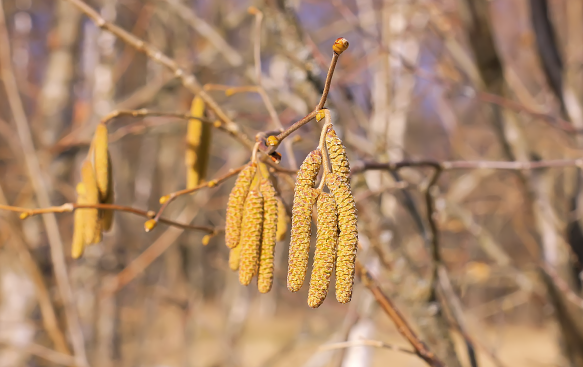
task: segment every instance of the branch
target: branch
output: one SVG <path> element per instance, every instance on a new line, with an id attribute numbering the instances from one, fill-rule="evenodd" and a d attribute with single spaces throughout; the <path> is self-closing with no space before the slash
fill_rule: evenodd
<path id="1" fill-rule="evenodd" d="M 418 354 L 414 351 L 390 344 L 385 343 L 381 341 L 375 340 L 369 340 L 364 339 L 360 340 L 357 340 L 341 342 L 325 344 L 320 346 L 319 349 L 321 351 L 333 350 L 338 349 L 348 348 L 358 346 L 372 346 L 372 347 L 388 349 L 405 353 L 410 354 L 416 355 Z"/>
<path id="2" fill-rule="evenodd" d="M 225 129 L 234 136 L 239 135 L 245 146 L 251 149 L 253 145 L 252 140 L 239 130 L 239 126 L 231 120 L 217 103 L 202 87 L 193 74 L 189 73 L 179 66 L 177 62 L 166 55 L 152 45 L 121 28 L 113 24 L 106 21 L 92 8 L 82 0 L 66 0 L 73 4 L 86 15 L 100 28 L 110 32 L 137 50 L 143 53 L 156 62 L 164 66 L 174 73 L 175 76 L 180 79 L 184 87 L 193 93 L 200 96 L 206 104 L 217 116 L 224 126 Z"/>
<path id="3" fill-rule="evenodd" d="M 438 360 L 434 353 L 430 351 L 426 345 L 420 340 L 404 317 L 387 296 L 383 292 L 375 280 L 365 267 L 357 260 L 356 265 L 357 274 L 359 274 L 365 286 L 371 291 L 377 302 L 393 322 L 397 328 L 398 332 L 407 339 L 407 340 L 415 350 L 416 354 L 426 362 L 429 366 L 436 367 L 445 367 L 443 363 Z"/>
<path id="4" fill-rule="evenodd" d="M 66 203 L 60 206 L 46 207 L 48 208 L 33 209 L 17 207 L 5 205 L 0 205 L 0 209 L 21 213 L 20 219 L 25 219 L 31 216 L 42 214 L 73 212 L 74 210 L 91 208 L 98 209 L 106 209 L 127 212 L 150 219 L 156 216 L 156 213 L 152 211 L 145 211 L 130 207 L 112 204 L 88 204 Z M 204 231 L 213 234 L 221 231 L 223 229 L 207 226 L 198 226 L 180 223 L 164 218 L 158 218 L 157 221 L 172 226 L 187 230 L 195 230 Z"/>

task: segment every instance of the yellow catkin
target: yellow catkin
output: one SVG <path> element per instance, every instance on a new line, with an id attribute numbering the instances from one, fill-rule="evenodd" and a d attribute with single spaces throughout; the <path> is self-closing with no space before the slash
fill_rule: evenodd
<path id="1" fill-rule="evenodd" d="M 230 248 L 234 248 L 239 242 L 241 234 L 241 225 L 245 200 L 248 194 L 251 184 L 256 173 L 257 168 L 255 164 L 250 164 L 241 171 L 229 196 L 226 213 L 225 237 L 226 245 Z"/>
<path id="2" fill-rule="evenodd" d="M 108 160 L 109 164 L 108 167 L 109 171 L 108 175 L 109 179 L 109 190 L 104 200 L 102 200 L 102 203 L 107 204 L 114 204 L 114 192 L 112 168 L 111 157 L 108 153 Z M 101 218 L 101 224 L 102 230 L 106 232 L 110 230 L 113 224 L 114 214 L 114 210 L 100 210 Z"/>
<path id="3" fill-rule="evenodd" d="M 109 153 L 108 150 L 108 132 L 107 127 L 103 124 L 98 124 L 94 136 L 92 144 L 93 148 L 93 162 L 95 170 L 95 177 L 99 193 L 99 198 L 100 202 L 104 202 L 108 195 L 111 188 L 111 174 Z"/>
<path id="4" fill-rule="evenodd" d="M 276 241 L 283 241 L 286 236 L 288 227 L 289 219 L 284 202 L 280 197 L 276 197 L 278 205 L 278 219 L 277 226 Z"/>
<path id="5" fill-rule="evenodd" d="M 309 290 L 308 299 L 308 305 L 312 308 L 316 308 L 320 306 L 326 298 L 330 281 L 334 266 L 336 256 L 338 237 L 338 220 L 336 203 L 332 195 L 328 193 L 321 193 L 317 202 L 317 239 Z"/>
<path id="6" fill-rule="evenodd" d="M 357 214 L 355 202 L 348 183 L 344 178 L 336 174 L 332 173 L 327 176 L 326 182 L 332 193 L 336 202 L 338 213 L 338 218 L 339 236 L 336 263 L 336 297 L 339 303 L 344 303 L 350 302 L 351 298 L 355 271 L 355 264 L 358 240 L 357 221 Z"/>
<path id="7" fill-rule="evenodd" d="M 240 242 L 241 251 L 239 269 L 239 280 L 242 285 L 249 285 L 253 277 L 257 272 L 258 268 L 261 242 L 264 206 L 263 208 L 264 201 L 263 197 L 259 191 L 255 190 L 251 190 L 247 196 L 244 206 L 244 211 L 242 223 L 242 232 Z"/>
<path id="8" fill-rule="evenodd" d="M 305 159 L 297 173 L 296 183 L 296 187 L 301 186 L 310 188 L 314 187 L 317 176 L 319 171 L 322 164 L 322 156 L 321 152 L 318 148 L 317 150 L 311 151 Z"/>
<path id="9" fill-rule="evenodd" d="M 292 224 L 288 266 L 287 286 L 290 291 L 295 292 L 299 291 L 303 284 L 307 270 L 311 235 L 311 229 L 312 209 L 320 191 L 316 189 L 307 187 L 299 187 L 296 185 L 293 208 L 292 209 Z"/>
<path id="10" fill-rule="evenodd" d="M 204 180 L 208 164 L 211 142 L 211 125 L 196 119 L 191 119 L 188 124 L 187 131 L 187 145 L 185 157 L 187 184 L 187 188 L 192 188 L 197 186 Z M 203 100 L 197 94 L 191 104 L 191 115 L 198 117 L 204 117 L 204 113 L 205 105 Z"/>
<path id="11" fill-rule="evenodd" d="M 264 200 L 264 215 L 262 234 L 258 275 L 258 290 L 262 293 L 266 293 L 270 291 L 273 283 L 274 253 L 276 241 L 278 217 L 278 201 L 276 197 L 276 191 L 268 178 L 261 181 L 261 190 Z"/>
<path id="12" fill-rule="evenodd" d="M 307 270 L 311 232 L 311 225 L 312 209 L 320 191 L 313 188 L 322 163 L 322 155 L 320 150 L 314 150 L 308 154 L 298 171 L 294 191 L 294 198 L 292 210 L 292 224 L 290 245 L 289 250 L 288 271 L 287 286 L 290 291 L 295 292 L 299 291 L 303 284 Z"/>
<path id="13" fill-rule="evenodd" d="M 99 193 L 93 167 L 90 161 L 86 160 L 83 164 L 81 170 L 81 178 L 85 189 L 87 204 L 99 204 Z M 83 209 L 84 221 L 84 239 L 86 244 L 96 243 L 94 241 L 102 237 L 96 233 L 100 232 L 99 219 L 100 221 L 98 209 Z"/>
<path id="14" fill-rule="evenodd" d="M 240 268 L 239 267 L 241 252 L 241 246 L 239 245 L 234 248 L 230 249 L 228 263 L 229 261 L 229 267 L 232 271 L 236 271 Z"/>
<path id="15" fill-rule="evenodd" d="M 86 243 L 84 237 L 84 232 L 85 228 L 84 223 L 84 215 L 83 211 L 88 209 L 77 209 L 74 213 L 73 240 L 72 241 L 71 252 L 72 258 L 76 259 L 82 256 L 84 249 Z M 77 204 L 87 204 L 85 188 L 83 183 L 78 183 L 76 188 L 77 194 Z"/>
<path id="16" fill-rule="evenodd" d="M 332 171 L 342 177 L 348 182 L 349 177 L 350 173 L 350 168 L 346 153 L 346 150 L 341 141 L 336 134 L 335 130 L 330 126 L 326 134 L 326 144 L 332 168 Z"/>

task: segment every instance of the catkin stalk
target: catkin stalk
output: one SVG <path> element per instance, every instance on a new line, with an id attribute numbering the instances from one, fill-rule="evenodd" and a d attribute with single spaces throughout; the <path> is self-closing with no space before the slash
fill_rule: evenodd
<path id="1" fill-rule="evenodd" d="M 338 213 L 339 236 L 336 263 L 336 297 L 339 303 L 347 303 L 351 301 L 355 270 L 355 264 L 358 240 L 357 221 L 357 214 L 355 202 L 348 183 L 344 178 L 334 173 L 327 175 L 327 185 L 330 189 L 336 202 Z"/>
<path id="2" fill-rule="evenodd" d="M 316 248 L 310 282 L 308 298 L 308 305 L 312 308 L 316 308 L 320 306 L 326 298 L 331 277 L 334 267 L 336 256 L 338 237 L 338 220 L 336 203 L 332 195 L 328 193 L 321 193 L 317 202 L 317 237 Z"/>
<path id="3" fill-rule="evenodd" d="M 346 153 L 346 150 L 341 141 L 336 134 L 336 133 L 332 126 L 330 125 L 327 132 L 325 137 L 327 150 L 332 168 L 332 172 L 337 174 L 348 182 L 350 174 L 350 168 Z"/>
<path id="4" fill-rule="evenodd" d="M 261 242 L 263 217 L 264 210 L 263 206 L 264 200 L 260 192 L 256 190 L 251 190 L 247 196 L 244 206 L 244 211 L 242 223 L 242 230 L 240 242 L 241 254 L 239 268 L 239 280 L 242 285 L 249 285 L 253 277 L 257 273 L 259 262 L 259 258 Z"/>
<path id="5" fill-rule="evenodd" d="M 93 167 L 90 161 L 86 160 L 83 164 L 81 170 L 81 178 L 85 189 L 87 204 L 99 204 L 99 193 Z M 91 209 L 83 209 L 84 221 L 84 239 L 86 244 L 96 243 L 95 240 L 100 240 L 101 235 L 96 232 L 100 232 L 99 219 L 100 221 L 98 209 Z"/>
<path id="6" fill-rule="evenodd" d="M 249 192 L 250 187 L 257 170 L 257 166 L 254 164 L 250 164 L 241 171 L 229 196 L 226 213 L 225 238 L 226 244 L 229 248 L 233 248 L 238 245 L 241 234 L 241 225 L 245 200 Z"/>
<path id="7" fill-rule="evenodd" d="M 85 226 L 84 219 L 85 217 L 83 212 L 89 209 L 77 209 L 74 213 L 74 219 L 73 236 L 71 250 L 71 254 L 73 259 L 77 259 L 82 256 L 86 242 L 84 236 Z M 77 204 L 87 204 L 86 195 L 86 191 L 83 183 L 78 183 L 76 188 L 77 194 Z"/>
<path id="8" fill-rule="evenodd" d="M 276 241 L 278 218 L 278 202 L 275 189 L 268 178 L 261 181 L 261 190 L 264 200 L 264 206 L 262 238 L 260 253 L 258 276 L 258 290 L 262 293 L 266 293 L 270 291 L 273 283 L 274 253 Z"/>
<path id="9" fill-rule="evenodd" d="M 309 153 L 298 170 L 294 192 L 294 200 L 292 210 L 292 224 L 289 252 L 287 286 L 290 291 L 295 292 L 299 291 L 303 284 L 307 270 L 311 233 L 311 226 L 312 208 L 317 198 L 320 191 L 313 188 L 319 171 L 322 164 L 322 156 L 321 151 L 317 149 Z"/>
<path id="10" fill-rule="evenodd" d="M 191 119 L 188 124 L 187 131 L 187 145 L 185 157 L 187 184 L 187 188 L 193 188 L 200 184 L 205 178 L 209 158 L 211 142 L 211 126 L 208 124 L 196 119 Z M 191 106 L 191 115 L 198 117 L 204 117 L 204 113 L 205 105 L 203 100 L 197 95 L 193 100 Z"/>

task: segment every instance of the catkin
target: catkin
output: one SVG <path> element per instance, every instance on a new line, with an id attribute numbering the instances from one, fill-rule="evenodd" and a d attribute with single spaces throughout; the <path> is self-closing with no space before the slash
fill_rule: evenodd
<path id="1" fill-rule="evenodd" d="M 241 222 L 242 222 L 245 199 L 248 195 L 251 184 L 256 173 L 257 167 L 255 164 L 250 164 L 241 171 L 229 196 L 226 213 L 225 237 L 226 245 L 230 248 L 234 248 L 239 242 L 241 234 Z"/>
<path id="2" fill-rule="evenodd" d="M 85 227 L 84 222 L 84 211 L 89 209 L 77 209 L 74 213 L 73 240 L 72 241 L 71 252 L 72 258 L 76 259 L 82 256 L 86 242 L 84 236 Z M 87 204 L 86 195 L 86 191 L 83 183 L 78 183 L 76 188 L 77 194 L 77 204 Z"/>
<path id="3" fill-rule="evenodd" d="M 188 124 L 187 131 L 187 145 L 185 157 L 187 184 L 187 188 L 193 188 L 200 184 L 205 178 L 208 163 L 211 144 L 211 128 L 210 124 L 201 121 L 197 119 L 191 119 Z M 195 117 L 204 117 L 204 113 L 205 105 L 203 100 L 197 94 L 191 104 L 191 115 Z"/>
<path id="4" fill-rule="evenodd" d="M 95 178 L 99 192 L 99 198 L 100 202 L 104 202 L 108 195 L 111 188 L 111 176 L 110 161 L 108 149 L 108 132 L 107 127 L 103 124 L 98 124 L 94 136 L 92 144 L 93 146 L 93 162 L 95 170 Z"/>
<path id="5" fill-rule="evenodd" d="M 237 245 L 237 246 L 231 249 L 230 248 L 228 263 L 229 261 L 229 268 L 233 271 L 237 271 L 239 268 L 240 259 L 241 251 L 241 245 Z"/>
<path id="6" fill-rule="evenodd" d="M 341 141 L 336 134 L 336 133 L 332 126 L 329 126 L 326 135 L 326 145 L 330 160 L 332 168 L 332 172 L 337 174 L 342 177 L 348 182 L 349 177 L 350 173 L 350 168 L 346 153 L 346 150 Z"/>
<path id="7" fill-rule="evenodd" d="M 288 266 L 287 286 L 290 291 L 295 292 L 299 291 L 303 284 L 307 270 L 311 233 L 312 208 L 315 203 L 320 191 L 316 189 L 302 186 L 296 185 L 292 213 L 292 224 Z"/>
<path id="8" fill-rule="evenodd" d="M 310 152 L 303 162 L 298 171 L 294 191 L 294 198 L 292 210 L 292 225 L 289 252 L 287 286 L 290 291 L 295 292 L 299 291 L 303 284 L 307 270 L 311 232 L 311 226 L 312 208 L 317 198 L 320 191 L 313 188 L 322 163 L 322 152 L 318 149 Z"/>
<path id="9" fill-rule="evenodd" d="M 99 193 L 93 167 L 90 161 L 86 160 L 83 164 L 81 170 L 81 176 L 85 191 L 85 197 L 87 201 L 87 204 L 99 204 Z M 86 244 L 96 243 L 95 241 L 101 239 L 101 235 L 96 232 L 100 232 L 99 219 L 100 221 L 98 209 L 88 208 L 90 209 L 83 209 L 84 219 L 84 239 Z"/>
<path id="10" fill-rule="evenodd" d="M 270 291 L 273 283 L 274 253 L 276 241 L 278 218 L 278 201 L 276 197 L 276 191 L 268 178 L 261 181 L 261 191 L 264 201 L 264 206 L 262 238 L 260 253 L 258 276 L 258 288 L 260 293 L 266 293 Z"/>
<path id="11" fill-rule="evenodd" d="M 287 214 L 285 205 L 280 197 L 276 197 L 278 208 L 278 219 L 277 226 L 276 241 L 283 241 L 287 233 L 287 229 L 289 220 L 288 214 Z"/>
<path id="12" fill-rule="evenodd" d="M 327 175 L 326 182 L 332 193 L 336 202 L 338 213 L 338 218 L 339 236 L 336 263 L 336 297 L 339 303 L 347 303 L 351 300 L 355 269 L 356 254 L 358 241 L 356 205 L 348 183 L 344 178 L 334 173 Z"/>
<path id="13" fill-rule="evenodd" d="M 322 155 L 321 150 L 317 149 L 310 152 L 305 159 L 300 167 L 297 174 L 296 183 L 296 187 L 300 186 L 312 188 L 315 184 L 316 179 L 322 164 Z"/>
<path id="14" fill-rule="evenodd" d="M 263 218 L 264 208 L 263 209 L 264 199 L 260 192 L 256 190 L 251 190 L 245 199 L 240 242 L 241 251 L 239 269 L 239 280 L 242 285 L 249 285 L 253 277 L 257 272 L 259 261 L 259 257 L 261 242 Z"/>
<path id="15" fill-rule="evenodd" d="M 332 195 L 328 193 L 321 193 L 317 202 L 317 239 L 309 290 L 308 299 L 308 305 L 312 308 L 316 308 L 320 306 L 326 298 L 336 256 L 338 237 L 338 220 L 336 203 Z"/>
<path id="16" fill-rule="evenodd" d="M 108 165 L 109 189 L 107 195 L 101 203 L 110 204 L 114 204 L 114 194 L 113 179 L 112 170 L 111 157 L 108 152 Z M 112 228 L 114 214 L 114 210 L 101 210 L 101 227 L 103 231 L 108 231 Z"/>

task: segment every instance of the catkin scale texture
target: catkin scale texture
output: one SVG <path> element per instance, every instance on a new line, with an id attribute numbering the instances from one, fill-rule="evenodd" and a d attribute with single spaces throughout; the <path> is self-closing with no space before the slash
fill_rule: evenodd
<path id="1" fill-rule="evenodd" d="M 299 291 L 303 284 L 307 270 L 311 235 L 312 210 L 320 191 L 316 189 L 304 186 L 296 185 L 292 213 L 292 225 L 288 264 L 288 269 L 287 286 L 290 291 L 295 292 Z"/>
<path id="2" fill-rule="evenodd" d="M 84 222 L 84 210 L 88 209 L 77 209 L 74 213 L 74 219 L 73 236 L 71 250 L 72 259 L 76 259 L 82 256 L 86 242 L 84 236 L 85 227 Z M 77 194 L 77 204 L 87 204 L 85 188 L 83 183 L 78 183 L 76 188 Z"/>
<path id="3" fill-rule="evenodd" d="M 322 152 L 318 149 L 310 152 L 304 160 L 298 171 L 294 191 L 294 198 L 292 210 L 292 224 L 290 245 L 289 250 L 288 269 L 287 286 L 290 291 L 295 292 L 299 291 L 303 284 L 307 270 L 311 233 L 312 208 L 317 198 L 320 191 L 313 188 L 322 163 Z"/>
<path id="4" fill-rule="evenodd" d="M 276 190 L 268 179 L 262 179 L 260 188 L 264 201 L 263 225 L 258 274 L 258 290 L 262 293 L 266 293 L 270 291 L 273 283 L 274 255 L 278 221 L 278 201 L 276 197 Z"/>
<path id="5" fill-rule="evenodd" d="M 327 185 L 330 189 L 336 202 L 338 214 L 339 237 L 337 250 L 336 265 L 336 297 L 339 303 L 344 303 L 350 302 L 351 298 L 355 272 L 355 266 L 358 238 L 356 205 L 349 186 L 344 178 L 336 174 L 332 173 L 327 176 Z"/>
<path id="6" fill-rule="evenodd" d="M 316 248 L 310 282 L 308 298 L 308 305 L 312 308 L 316 308 L 320 306 L 326 298 L 331 277 L 334 267 L 336 256 L 338 237 L 338 220 L 336 203 L 332 195 L 328 193 L 321 193 L 317 201 L 317 235 Z"/>
<path id="7" fill-rule="evenodd" d="M 87 204 L 99 204 L 99 193 L 93 167 L 90 161 L 86 160 L 83 164 L 81 170 L 81 176 L 85 191 L 85 197 L 87 201 Z M 99 224 L 99 213 L 98 209 L 82 209 L 84 217 L 84 239 L 86 244 L 95 243 L 95 239 L 100 239 L 100 235 L 97 234 L 101 227 Z"/>
<path id="8" fill-rule="evenodd" d="M 226 213 L 225 237 L 226 245 L 230 248 L 236 247 L 239 241 L 241 234 L 241 225 L 245 200 L 249 192 L 250 187 L 257 170 L 257 166 L 254 164 L 250 164 L 241 171 L 229 196 Z"/>
<path id="9" fill-rule="evenodd" d="M 329 155 L 330 161 L 332 168 L 332 172 L 337 174 L 343 178 L 348 181 L 350 174 L 350 168 L 346 153 L 346 150 L 341 141 L 336 134 L 335 130 L 330 126 L 325 136 L 327 150 Z"/>
<path id="10" fill-rule="evenodd" d="M 258 268 L 261 242 L 264 208 L 264 199 L 260 192 L 256 190 L 251 190 L 245 199 L 240 242 L 241 251 L 239 269 L 239 280 L 242 285 L 249 285 L 253 277 L 257 272 Z"/>

